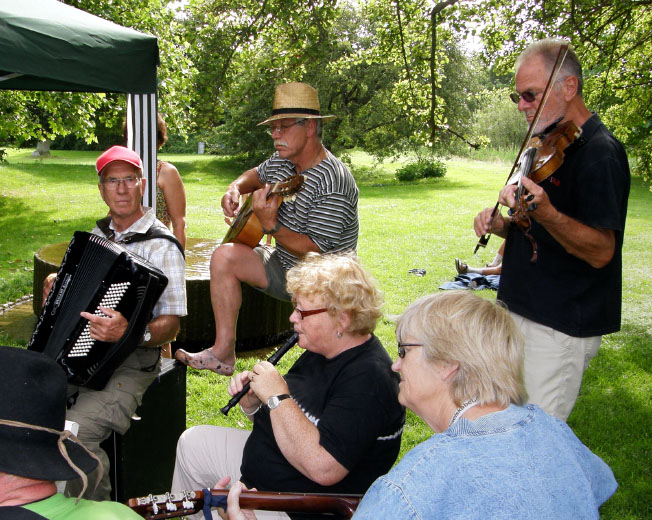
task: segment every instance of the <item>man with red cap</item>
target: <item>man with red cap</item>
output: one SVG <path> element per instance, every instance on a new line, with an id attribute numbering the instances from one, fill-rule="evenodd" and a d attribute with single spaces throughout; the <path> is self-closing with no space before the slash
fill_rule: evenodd
<path id="1" fill-rule="evenodd" d="M 272 115 L 259 124 L 267 126 L 277 152 L 260 165 L 245 172 L 231 183 L 221 201 L 222 208 L 226 217 L 233 217 L 239 210 L 240 195 L 251 194 L 253 213 L 261 224 L 263 233 L 275 238 L 275 247 L 260 244 L 253 249 L 241 243 L 222 243 L 213 253 L 210 264 L 210 291 L 216 331 L 215 342 L 211 347 L 196 354 L 178 350 L 175 354 L 177 359 L 196 369 L 208 369 L 222 375 L 232 375 L 235 362 L 235 326 L 242 299 L 241 281 L 277 299 L 290 301 L 285 285 L 285 275 L 307 252 L 328 253 L 356 250 L 359 226 L 357 205 L 359 192 L 354 179 L 347 167 L 324 147 L 321 140 L 321 124 L 334 119 L 334 115 L 321 115 L 317 90 L 305 83 L 292 82 L 276 86 Z M 279 205 L 279 195 L 268 197 L 272 184 L 288 180 L 298 174 L 304 175 L 304 181 L 294 200 L 285 200 Z"/>
<path id="2" fill-rule="evenodd" d="M 155 306 L 152 319 L 148 324 L 139 346 L 115 371 L 102 391 L 69 385 L 69 407 L 67 419 L 79 424 L 79 440 L 102 461 L 105 472 L 96 490 L 86 490 L 85 498 L 105 500 L 110 496 L 109 459 L 99 445 L 114 431 L 122 435 L 129 429 L 131 419 L 145 392 L 160 371 L 160 346 L 174 339 L 178 331 L 180 317 L 186 315 L 185 262 L 181 245 L 165 225 L 158 220 L 152 210 L 141 203 L 146 184 L 142 174 L 142 161 L 137 153 L 125 147 L 113 146 L 99 157 L 96 163 L 99 191 L 109 210 L 109 216 L 99 220 L 92 232 L 123 246 L 127 250 L 140 256 L 163 271 L 168 279 L 168 284 Z M 118 341 L 126 331 L 129 321 L 119 312 L 109 308 L 101 307 L 105 317 L 84 312 L 80 314 L 90 322 L 90 334 L 93 339 L 112 343 Z M 78 495 L 78 481 L 68 483 L 65 494 Z"/>

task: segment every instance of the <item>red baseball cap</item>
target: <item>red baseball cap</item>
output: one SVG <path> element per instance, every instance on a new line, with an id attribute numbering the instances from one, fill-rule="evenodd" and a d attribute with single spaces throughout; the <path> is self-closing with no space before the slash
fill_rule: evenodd
<path id="1" fill-rule="evenodd" d="M 143 167 L 140 156 L 134 151 L 125 147 L 116 145 L 110 148 L 100 155 L 96 162 L 96 169 L 99 176 L 103 169 L 111 163 L 117 161 L 121 161 L 129 163 L 138 168 L 142 171 Z"/>

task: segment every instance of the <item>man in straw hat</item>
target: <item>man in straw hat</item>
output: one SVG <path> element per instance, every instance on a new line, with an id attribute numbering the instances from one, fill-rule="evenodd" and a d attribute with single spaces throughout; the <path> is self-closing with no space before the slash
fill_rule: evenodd
<path id="1" fill-rule="evenodd" d="M 1 346 L 0 351 L 0 449 L 0 518 L 22 519 L 81 520 L 101 518 L 105 520 L 137 519 L 141 517 L 124 505 L 112 502 L 95 502 L 82 499 L 68 498 L 57 492 L 55 481 L 82 478 L 85 487 L 95 485 L 88 481 L 87 475 L 100 465 L 99 460 L 90 452 L 69 432 L 64 430 L 66 409 L 67 379 L 63 371 L 54 360 L 41 353 L 18 348 Z"/>
<path id="2" fill-rule="evenodd" d="M 259 124 L 268 126 L 276 151 L 269 159 L 239 176 L 228 188 L 221 202 L 226 217 L 233 217 L 237 212 L 241 195 L 252 193 L 253 211 L 263 228 L 263 233 L 274 237 L 276 248 L 263 244 L 253 249 L 240 243 L 225 243 L 216 248 L 210 262 L 210 290 L 216 330 L 215 343 L 209 348 L 195 355 L 178 349 L 176 358 L 195 369 L 208 369 L 222 375 L 232 375 L 235 362 L 235 325 L 242 298 L 240 282 L 244 282 L 280 300 L 291 300 L 285 288 L 285 273 L 308 252 L 326 253 L 356 249 L 359 225 L 357 207 L 359 191 L 353 177 L 347 167 L 327 150 L 321 142 L 321 124 L 334 119 L 334 115 L 321 115 L 317 91 L 308 84 L 293 82 L 276 86 L 272 115 Z M 286 200 L 280 204 L 277 194 L 267 199 L 272 183 L 286 180 L 298 174 L 306 177 L 294 200 Z"/>

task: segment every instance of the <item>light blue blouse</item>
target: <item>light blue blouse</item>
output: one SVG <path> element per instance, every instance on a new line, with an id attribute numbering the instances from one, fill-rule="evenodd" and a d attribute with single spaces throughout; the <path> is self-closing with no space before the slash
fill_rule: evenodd
<path id="1" fill-rule="evenodd" d="M 489 414 L 473 422 L 463 417 L 447 431 L 433 436 L 413 449 L 386 475 L 377 479 L 365 495 L 354 516 L 354 520 L 461 519 L 599 519 L 598 507 L 616 491 L 617 483 L 608 465 L 584 446 L 564 422 L 548 415 L 536 405 L 518 406 L 512 405 L 505 410 Z"/>

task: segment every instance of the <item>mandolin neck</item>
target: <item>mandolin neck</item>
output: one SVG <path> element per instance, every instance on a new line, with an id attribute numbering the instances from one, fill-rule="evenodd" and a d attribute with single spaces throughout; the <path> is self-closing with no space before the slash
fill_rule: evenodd
<path id="1" fill-rule="evenodd" d="M 239 505 L 244 509 L 254 509 L 295 513 L 331 513 L 340 518 L 351 518 L 363 495 L 304 494 L 296 493 L 246 491 L 241 493 Z M 161 495 L 130 499 L 127 504 L 131 508 L 146 519 L 154 520 L 184 516 L 193 514 L 202 510 L 204 506 L 204 494 L 201 490 L 187 493 L 188 500 L 184 499 L 183 493 Z M 223 489 L 210 489 L 211 497 L 220 497 L 226 499 L 229 490 Z"/>

